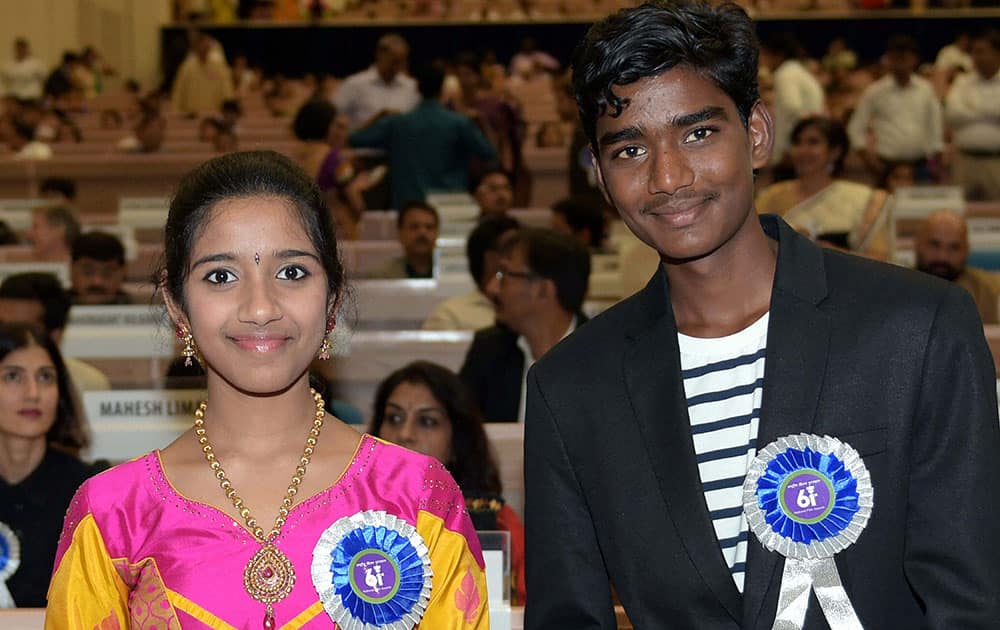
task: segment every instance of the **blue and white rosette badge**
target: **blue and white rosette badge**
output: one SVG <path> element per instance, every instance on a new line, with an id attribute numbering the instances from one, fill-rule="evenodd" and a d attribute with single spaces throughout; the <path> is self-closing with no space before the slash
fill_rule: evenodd
<path id="1" fill-rule="evenodd" d="M 21 557 L 20 543 L 13 530 L 6 523 L 0 522 L 0 608 L 14 608 L 16 605 L 8 588 L 6 582 L 19 568 Z"/>
<path id="2" fill-rule="evenodd" d="M 433 574 L 430 565 L 429 552 L 420 534 L 407 522 L 383 511 L 364 511 L 340 519 L 324 531 L 314 548 L 311 576 L 325 610 L 341 630 L 410 630 L 419 623 L 426 609 L 430 594 Z"/>
<path id="3" fill-rule="evenodd" d="M 833 556 L 856 542 L 867 524 L 873 508 L 873 491 L 870 475 L 857 451 L 834 437 L 798 434 L 780 438 L 759 451 L 749 468 L 743 488 L 744 508 L 749 528 L 766 549 L 777 552 L 786 558 L 773 630 L 801 630 L 804 624 L 810 592 L 814 592 L 832 630 L 859 630 L 863 628 L 842 584 Z"/>

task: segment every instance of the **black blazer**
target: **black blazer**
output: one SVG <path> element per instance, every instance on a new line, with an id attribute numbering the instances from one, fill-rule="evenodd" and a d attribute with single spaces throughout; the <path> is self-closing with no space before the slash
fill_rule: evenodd
<path id="1" fill-rule="evenodd" d="M 459 375 L 472 392 L 487 422 L 516 422 L 518 417 L 525 357 L 523 351 L 517 346 L 518 334 L 506 326 L 499 324 L 477 331 L 463 362 Z M 575 316 L 578 328 L 589 319 L 581 312 Z"/>
<path id="2" fill-rule="evenodd" d="M 503 325 L 498 324 L 476 332 L 462 365 L 459 375 L 471 391 L 487 422 L 517 422 L 521 393 L 521 382 L 524 366 L 524 354 L 517 344 L 518 334 Z"/>
<path id="3" fill-rule="evenodd" d="M 873 516 L 856 544 L 835 558 L 844 584 L 865 629 L 1000 628 L 1000 442 L 994 369 L 975 305 L 963 289 L 929 276 L 816 247 L 775 217 L 761 217 L 766 232 L 780 244 L 772 296 L 758 449 L 783 436 L 800 432 L 837 436 L 861 452 L 875 486 Z M 599 316 L 540 360 L 529 374 L 525 441 L 527 610 L 527 630 L 615 628 L 609 579 L 636 628 L 770 629 L 774 619 L 783 565 L 780 555 L 765 551 L 751 533 L 744 593 L 740 595 L 724 562 L 702 493 L 680 373 L 677 334 L 665 272 L 661 269 L 642 291 Z M 804 628 L 810 630 L 828 627 L 813 595 Z"/>

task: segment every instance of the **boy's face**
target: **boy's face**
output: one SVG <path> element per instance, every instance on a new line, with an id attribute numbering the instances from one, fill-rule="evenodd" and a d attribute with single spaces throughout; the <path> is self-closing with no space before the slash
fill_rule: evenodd
<path id="1" fill-rule="evenodd" d="M 771 147 L 771 120 L 764 106 L 758 103 L 752 110 L 745 128 L 732 99 L 710 81 L 691 69 L 679 67 L 613 89 L 626 105 L 617 118 L 607 114 L 597 120 L 596 133 L 599 149 L 596 162 L 599 183 L 609 202 L 618 210 L 626 224 L 640 239 L 660 252 L 663 259 L 680 262 L 707 257 L 724 247 L 747 222 L 753 212 L 753 169 L 766 165 Z"/>

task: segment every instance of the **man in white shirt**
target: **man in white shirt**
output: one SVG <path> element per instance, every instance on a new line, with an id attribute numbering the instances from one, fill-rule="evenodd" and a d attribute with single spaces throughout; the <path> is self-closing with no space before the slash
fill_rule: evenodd
<path id="1" fill-rule="evenodd" d="M 953 140 L 956 150 L 953 175 L 954 181 L 963 187 L 968 200 L 1000 200 L 1000 30 L 989 29 L 973 38 L 971 52 L 975 72 L 962 74 L 955 79 L 946 99 L 946 118 L 953 131 Z"/>
<path id="2" fill-rule="evenodd" d="M 174 82 L 171 99 L 175 112 L 194 117 L 199 115 L 219 112 L 223 102 L 233 98 L 234 94 L 231 72 L 216 42 L 206 33 L 195 33 L 191 51 L 180 67 Z"/>
<path id="3" fill-rule="evenodd" d="M 934 67 L 936 71 L 946 73 L 950 81 L 957 73 L 970 72 L 973 68 L 973 63 L 970 55 L 971 41 L 969 33 L 960 32 L 954 42 L 941 48 L 935 60 Z"/>
<path id="4" fill-rule="evenodd" d="M 38 99 L 42 97 L 44 83 L 47 73 L 44 63 L 37 58 L 31 56 L 29 42 L 23 38 L 17 38 L 14 43 L 14 58 L 5 63 L 0 71 L 0 79 L 4 94 L 21 99 Z"/>
<path id="5" fill-rule="evenodd" d="M 942 108 L 931 84 L 914 73 L 919 63 L 919 56 L 916 40 L 903 34 L 890 37 L 884 59 L 888 74 L 865 89 L 848 124 L 848 133 L 852 147 L 860 152 L 867 166 L 877 178 L 881 176 L 889 163 L 908 162 L 917 165 L 918 179 L 929 180 L 928 159 L 939 160 L 943 147 L 943 119 Z"/>
<path id="6" fill-rule="evenodd" d="M 826 107 L 824 90 L 819 82 L 801 61 L 802 53 L 800 45 L 790 33 L 783 33 L 766 40 L 762 49 L 761 62 L 773 72 L 774 100 L 772 114 L 774 125 L 774 143 L 770 164 L 775 165 L 782 161 L 790 145 L 791 132 L 797 122 L 807 116 L 825 113 Z"/>
<path id="7" fill-rule="evenodd" d="M 409 45 L 399 34 L 386 34 L 379 39 L 376 46 L 374 62 L 369 68 L 346 78 L 333 95 L 332 101 L 339 111 L 347 117 L 352 131 L 368 125 L 377 118 L 389 113 L 404 113 L 413 109 L 420 100 L 415 80 L 405 74 L 409 52 Z"/>

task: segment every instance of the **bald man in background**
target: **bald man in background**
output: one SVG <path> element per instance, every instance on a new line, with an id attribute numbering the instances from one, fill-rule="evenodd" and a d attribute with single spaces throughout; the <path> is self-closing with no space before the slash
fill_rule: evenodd
<path id="1" fill-rule="evenodd" d="M 917 268 L 921 271 L 955 282 L 967 290 L 975 300 L 983 324 L 998 324 L 998 298 L 1000 294 L 1000 278 L 987 271 L 966 265 L 969 249 L 967 225 L 963 217 L 950 210 L 942 210 L 929 215 L 920 226 L 915 246 Z"/>

